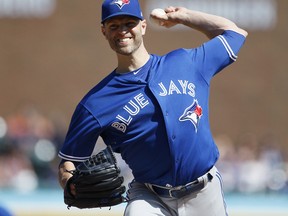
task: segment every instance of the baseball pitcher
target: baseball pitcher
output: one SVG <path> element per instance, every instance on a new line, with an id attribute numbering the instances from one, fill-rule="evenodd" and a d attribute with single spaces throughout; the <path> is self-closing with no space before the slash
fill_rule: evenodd
<path id="1" fill-rule="evenodd" d="M 178 6 L 172 6 L 152 11 L 150 18 L 162 28 L 170 28 L 176 25 L 183 25 L 201 32 L 209 38 L 198 47 L 175 49 L 163 55 L 152 54 L 145 48 L 144 39 L 147 29 L 148 21 L 143 17 L 138 0 L 105 0 L 102 4 L 101 30 L 111 48 L 115 52 L 118 62 L 113 71 L 86 94 L 75 109 L 65 141 L 59 155 L 62 159 L 59 168 L 59 181 L 63 188 L 66 204 L 82 208 L 112 206 L 126 201 L 125 216 L 152 216 L 156 215 L 171 216 L 228 216 L 223 195 L 221 176 L 215 165 L 219 157 L 219 153 L 212 136 L 209 123 L 209 92 L 212 78 L 223 69 L 235 61 L 240 49 L 244 44 L 247 32 L 228 19 Z M 112 152 L 119 152 L 132 171 L 134 179 L 126 190 L 121 185 L 122 179 Z M 108 147 L 99 156 L 91 155 L 99 135 Z"/>

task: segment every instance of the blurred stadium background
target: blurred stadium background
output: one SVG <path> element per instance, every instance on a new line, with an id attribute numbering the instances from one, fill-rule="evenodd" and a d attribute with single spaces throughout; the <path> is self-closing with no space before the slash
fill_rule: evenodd
<path id="1" fill-rule="evenodd" d="M 57 181 L 57 168 L 59 161 L 57 153 L 63 141 L 74 108 L 84 94 L 115 67 L 115 57 L 100 32 L 100 16 L 101 0 L 0 0 L 0 205 L 11 212 L 13 216 L 81 215 L 121 215 L 125 206 L 120 206 L 107 210 L 67 210 L 62 199 L 62 194 Z M 211 109 L 210 114 L 212 130 L 221 153 L 221 158 L 217 165 L 224 177 L 224 187 L 230 215 L 235 216 L 246 215 L 277 216 L 288 215 L 288 149 L 287 116 L 288 104 L 287 98 L 288 88 L 287 48 L 288 28 L 288 1 L 284 0 L 183 0 L 180 5 L 224 16 L 233 20 L 249 31 L 249 37 L 239 56 L 239 60 L 214 79 L 211 91 Z M 161 54 L 178 47 L 195 47 L 207 39 L 198 32 L 179 27 L 166 31 L 150 25 L 145 40 L 146 46 L 151 53 Z M 166 0 L 140 0 L 146 17 L 152 8 L 177 5 L 178 1 Z M 121 166 L 127 182 L 132 178 L 129 168 L 122 162 Z M 102 148 L 103 144 L 100 139 L 97 148 Z"/>

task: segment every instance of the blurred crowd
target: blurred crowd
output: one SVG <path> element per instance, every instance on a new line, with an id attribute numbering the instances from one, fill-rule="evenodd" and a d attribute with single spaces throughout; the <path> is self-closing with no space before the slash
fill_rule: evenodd
<path id="1" fill-rule="evenodd" d="M 50 117 L 45 116 L 33 107 L 28 106 L 6 117 L 0 117 L 0 188 L 15 189 L 24 192 L 29 192 L 44 187 L 53 187 L 57 186 L 57 170 L 59 159 L 57 156 L 58 151 L 64 139 L 66 128 L 65 124 L 60 115 L 48 116 Z"/>
<path id="2" fill-rule="evenodd" d="M 288 193 L 288 166 L 287 153 L 283 147 L 282 148 L 277 138 L 271 134 L 263 136 L 260 140 L 252 133 L 248 133 L 242 135 L 236 143 L 224 135 L 216 136 L 215 140 L 219 149 L 221 155 L 219 161 L 217 162 L 217 166 L 221 173 L 224 180 L 224 188 L 226 192 L 236 193 L 271 193 L 275 192 L 280 193 Z"/>
<path id="3" fill-rule="evenodd" d="M 6 117 L 0 116 L 0 189 L 11 189 L 23 192 L 28 192 L 43 188 L 55 188 L 59 187 L 57 177 L 59 159 L 57 154 L 64 140 L 67 127 L 67 123 L 62 119 L 61 115 L 45 116 L 33 107 L 27 107 Z M 271 135 L 267 135 L 261 140 L 257 139 L 254 134 L 244 134 L 235 142 L 225 135 L 219 135 L 215 137 L 216 144 L 218 145 L 221 155 L 220 159 L 217 163 L 217 167 L 221 171 L 224 181 L 224 188 L 225 192 L 238 193 L 273 193 L 271 192 L 283 193 L 288 192 L 288 166 L 287 155 L 275 137 Z M 120 166 L 124 176 L 128 180 L 132 179 L 130 170 L 123 161 L 120 161 Z"/>

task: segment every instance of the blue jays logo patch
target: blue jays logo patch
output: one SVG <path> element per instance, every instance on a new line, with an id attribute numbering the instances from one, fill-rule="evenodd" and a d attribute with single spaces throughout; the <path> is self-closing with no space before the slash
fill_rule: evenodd
<path id="1" fill-rule="evenodd" d="M 188 121 L 188 120 L 192 122 L 195 128 L 196 133 L 198 128 L 198 127 L 202 113 L 203 112 L 201 107 L 198 103 L 198 101 L 194 99 L 192 105 L 185 109 L 184 113 L 180 116 L 179 120 L 182 121 Z"/>
<path id="2" fill-rule="evenodd" d="M 110 4 L 114 4 L 117 5 L 121 10 L 123 6 L 129 4 L 130 4 L 130 0 L 115 0 Z"/>

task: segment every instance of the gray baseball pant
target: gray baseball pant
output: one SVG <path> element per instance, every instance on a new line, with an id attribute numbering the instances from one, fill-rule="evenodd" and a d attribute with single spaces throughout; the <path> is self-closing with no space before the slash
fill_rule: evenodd
<path id="1" fill-rule="evenodd" d="M 125 216 L 228 216 L 226 210 L 226 206 L 223 195 L 222 185 L 222 181 L 221 176 L 216 167 L 213 167 L 210 172 L 214 178 L 210 181 L 206 182 L 204 188 L 199 191 L 194 192 L 188 195 L 178 199 L 174 198 L 166 198 L 158 196 L 153 190 L 151 185 L 139 183 L 135 181 L 132 182 L 128 191 L 128 198 L 129 200 L 124 213 Z"/>

